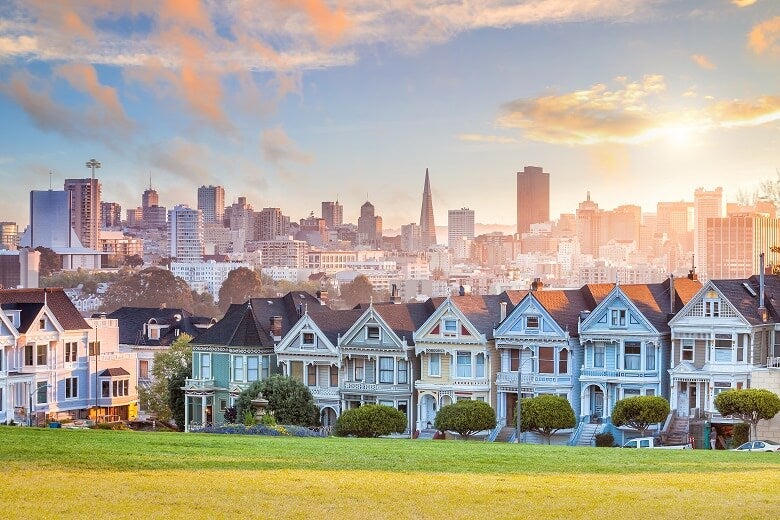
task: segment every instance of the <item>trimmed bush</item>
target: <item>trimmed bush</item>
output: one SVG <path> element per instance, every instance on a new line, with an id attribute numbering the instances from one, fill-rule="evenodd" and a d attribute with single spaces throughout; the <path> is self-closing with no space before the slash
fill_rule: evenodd
<path id="1" fill-rule="evenodd" d="M 763 389 L 733 389 L 722 392 L 715 397 L 714 404 L 719 413 L 724 416 L 732 416 L 740 419 L 750 424 L 751 428 L 751 436 L 755 440 L 757 432 L 757 423 L 761 420 L 770 420 L 780 412 L 780 396 L 769 390 Z"/>
<path id="2" fill-rule="evenodd" d="M 239 395 L 236 405 L 239 416 L 243 416 L 248 412 L 252 413 L 251 400 L 261 396 L 269 401 L 268 410 L 272 411 L 277 422 L 281 424 L 291 424 L 309 427 L 319 426 L 319 410 L 309 389 L 302 383 L 292 378 L 279 375 L 274 375 L 264 380 L 254 382 Z"/>
<path id="3" fill-rule="evenodd" d="M 658 396 L 637 396 L 619 400 L 615 405 L 611 417 L 612 423 L 616 426 L 628 426 L 639 431 L 640 436 L 646 436 L 651 425 L 664 421 L 670 412 L 670 407 L 669 403 L 665 398 Z"/>
<path id="4" fill-rule="evenodd" d="M 337 419 L 335 434 L 339 436 L 376 437 L 397 433 L 403 433 L 407 425 L 407 419 L 404 413 L 389 406 L 370 404 L 346 411 Z"/>
<path id="5" fill-rule="evenodd" d="M 442 407 L 436 416 L 435 421 L 435 428 L 440 431 L 455 431 L 465 440 L 476 432 L 494 428 L 496 424 L 496 420 L 495 411 L 486 403 L 482 401 L 470 400 L 464 400 Z"/>
<path id="6" fill-rule="evenodd" d="M 614 437 L 609 431 L 604 433 L 600 433 L 595 435 L 595 443 L 596 447 L 612 447 L 614 444 Z"/>
<path id="7" fill-rule="evenodd" d="M 738 423 L 734 425 L 733 430 L 732 447 L 735 448 L 749 441 L 750 435 L 750 425 L 746 423 Z"/>
<path id="8" fill-rule="evenodd" d="M 551 436 L 561 429 L 574 428 L 577 423 L 572 407 L 566 398 L 553 395 L 540 395 L 533 398 L 525 398 L 521 400 L 521 431 L 532 431 L 541 434 L 549 446 Z"/>

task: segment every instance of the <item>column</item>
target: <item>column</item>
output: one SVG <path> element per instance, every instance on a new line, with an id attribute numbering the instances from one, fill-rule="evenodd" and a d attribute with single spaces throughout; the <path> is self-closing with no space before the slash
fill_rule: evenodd
<path id="1" fill-rule="evenodd" d="M 189 413 L 190 397 L 186 392 L 185 394 L 185 426 L 184 430 L 185 432 L 189 432 Z"/>
<path id="2" fill-rule="evenodd" d="M 201 425 L 205 425 L 206 421 L 205 415 L 206 411 L 206 396 L 204 395 L 202 396 L 201 397 L 201 419 L 200 421 Z"/>

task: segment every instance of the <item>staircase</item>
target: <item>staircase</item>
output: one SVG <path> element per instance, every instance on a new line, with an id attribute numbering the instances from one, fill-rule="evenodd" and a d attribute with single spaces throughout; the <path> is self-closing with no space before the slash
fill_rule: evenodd
<path id="1" fill-rule="evenodd" d="M 437 430 L 433 429 L 422 429 L 424 430 L 420 430 L 420 432 L 417 438 L 417 440 L 433 440 Z"/>
<path id="2" fill-rule="evenodd" d="M 495 439 L 495 442 L 508 442 L 510 438 L 514 437 L 515 431 L 515 426 L 506 426 L 501 429 L 499 433 Z"/>
<path id="3" fill-rule="evenodd" d="M 688 440 L 690 425 L 690 420 L 688 417 L 674 416 L 664 439 L 665 444 L 671 445 L 686 444 Z"/>
<path id="4" fill-rule="evenodd" d="M 585 447 L 593 446 L 594 445 L 593 441 L 596 434 L 600 432 L 601 425 L 596 423 L 587 423 L 582 426 L 582 429 L 578 440 L 576 446 Z"/>

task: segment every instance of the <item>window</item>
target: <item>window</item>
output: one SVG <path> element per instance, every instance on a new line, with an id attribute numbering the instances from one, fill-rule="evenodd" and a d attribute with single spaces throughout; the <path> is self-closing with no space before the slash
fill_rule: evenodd
<path id="1" fill-rule="evenodd" d="M 41 330 L 45 330 L 46 326 L 46 322 L 43 318 L 39 320 L 39 329 Z"/>
<path id="2" fill-rule="evenodd" d="M 242 356 L 233 356 L 233 381 L 239 381 L 239 382 L 244 380 L 244 361 Z"/>
<path id="3" fill-rule="evenodd" d="M 42 382 L 37 382 L 37 404 L 43 404 L 47 403 L 47 392 L 48 384 L 44 381 L 40 381 Z"/>
<path id="4" fill-rule="evenodd" d="M 456 354 L 456 373 L 457 377 L 462 378 L 467 378 L 471 377 L 471 352 L 458 351 Z"/>
<path id="5" fill-rule="evenodd" d="M 394 407 L 395 403 L 391 400 L 379 400 L 378 403 L 380 405 L 391 407 L 395 408 Z"/>
<path id="6" fill-rule="evenodd" d="M 307 367 L 307 385 L 312 387 L 317 386 L 317 369 L 316 365 L 309 364 Z"/>
<path id="7" fill-rule="evenodd" d="M 655 359 L 656 350 L 653 345 L 645 345 L 645 370 L 656 370 L 656 357 Z"/>
<path id="8" fill-rule="evenodd" d="M 568 374 L 568 367 L 569 351 L 566 349 L 562 349 L 559 351 L 558 372 L 560 374 Z"/>
<path id="9" fill-rule="evenodd" d="M 715 381 L 714 384 L 713 392 L 714 396 L 716 396 L 720 393 L 727 390 L 730 390 L 732 387 L 730 382 L 719 382 Z"/>
<path id="10" fill-rule="evenodd" d="M 37 345 L 36 360 L 36 364 L 39 366 L 47 364 L 47 345 Z"/>
<path id="11" fill-rule="evenodd" d="M 611 326 L 616 327 L 626 327 L 626 309 L 611 309 Z"/>
<path id="12" fill-rule="evenodd" d="M 155 326 L 154 328 L 150 326 L 148 330 L 149 335 L 149 339 L 155 340 L 159 340 L 160 338 L 160 328 Z"/>
<path id="13" fill-rule="evenodd" d="M 219 410 L 223 412 L 226 411 L 227 407 L 227 400 L 225 399 L 220 399 L 219 402 Z"/>
<path id="14" fill-rule="evenodd" d="M 641 342 L 627 341 L 624 344 L 624 369 L 629 370 L 641 370 Z"/>
<path id="15" fill-rule="evenodd" d="M 429 355 L 429 376 L 441 376 L 441 354 L 437 353 L 433 353 Z"/>
<path id="16" fill-rule="evenodd" d="M 354 359 L 354 381 L 363 381 L 365 374 L 365 363 L 363 359 Z"/>
<path id="17" fill-rule="evenodd" d="M 127 396 L 129 393 L 129 380 L 125 379 L 113 381 L 112 390 L 113 388 L 113 397 L 118 397 Z"/>
<path id="18" fill-rule="evenodd" d="M 338 374 L 339 370 L 337 366 L 330 366 L 330 373 L 329 371 L 330 379 L 330 386 L 333 387 L 338 387 L 339 385 L 339 381 Z"/>
<path id="19" fill-rule="evenodd" d="M 525 326 L 526 330 L 531 331 L 538 331 L 539 329 L 539 317 L 537 316 L 527 316 L 526 318 L 526 322 Z"/>
<path id="20" fill-rule="evenodd" d="M 520 351 L 519 349 L 512 349 L 509 351 L 510 359 L 510 371 L 518 371 L 519 367 L 519 363 Z"/>
<path id="21" fill-rule="evenodd" d="M 655 389 L 651 388 L 649 388 L 645 390 L 645 395 L 648 396 L 654 396 L 655 394 Z"/>
<path id="22" fill-rule="evenodd" d="M 401 359 L 397 361 L 397 373 L 398 371 L 397 380 L 398 384 L 404 384 L 408 383 L 408 361 Z"/>
<path id="23" fill-rule="evenodd" d="M 716 338 L 714 342 L 714 346 L 713 361 L 716 362 L 727 363 L 732 361 L 732 340 L 730 335 L 716 334 Z"/>
<path id="24" fill-rule="evenodd" d="M 25 366 L 33 366 L 34 362 L 34 358 L 33 345 L 25 345 L 24 352 L 24 362 Z"/>
<path id="25" fill-rule="evenodd" d="M 380 338 L 380 330 L 378 326 L 369 326 L 366 328 L 367 334 L 367 339 L 370 340 L 379 340 Z"/>
<path id="26" fill-rule="evenodd" d="M 140 360 L 139 363 L 139 378 L 142 379 L 148 379 L 149 377 L 149 361 L 147 360 Z"/>
<path id="27" fill-rule="evenodd" d="M 553 374 L 555 370 L 554 347 L 539 347 L 538 352 L 538 372 L 540 373 Z"/>
<path id="28" fill-rule="evenodd" d="M 475 378 L 485 378 L 485 353 L 478 353 L 476 356 L 476 369 Z"/>
<path id="29" fill-rule="evenodd" d="M 101 396 L 104 397 L 110 397 L 110 381 L 104 380 L 101 385 Z"/>
<path id="30" fill-rule="evenodd" d="M 594 355 L 593 366 L 599 368 L 603 368 L 605 365 L 605 345 L 596 345 L 594 348 Z"/>
<path id="31" fill-rule="evenodd" d="M 623 398 L 627 398 L 639 396 L 641 392 L 640 393 L 640 389 L 631 388 L 627 388 L 623 390 Z"/>
<path id="32" fill-rule="evenodd" d="M 315 348 L 315 334 L 312 332 L 302 332 L 302 342 L 301 346 L 305 348 Z"/>
<path id="33" fill-rule="evenodd" d="M 201 379 L 211 379 L 211 357 L 209 353 L 201 354 Z"/>
<path id="34" fill-rule="evenodd" d="M 65 378 L 65 399 L 73 399 L 78 397 L 78 378 L 74 377 L 70 378 Z"/>
<path id="35" fill-rule="evenodd" d="M 453 319 L 445 319 L 444 322 L 444 328 L 443 326 L 445 336 L 457 336 L 457 320 Z"/>
<path id="36" fill-rule="evenodd" d="M 720 304 L 719 300 L 705 300 L 704 305 L 704 317 L 719 317 L 720 313 L 720 308 L 719 304 Z"/>
<path id="37" fill-rule="evenodd" d="M 379 357 L 379 383 L 387 383 L 392 384 L 394 375 L 394 362 L 393 358 L 389 357 Z"/>
<path id="38" fill-rule="evenodd" d="M 65 342 L 65 362 L 77 362 L 77 342 Z"/>
<path id="39" fill-rule="evenodd" d="M 247 382 L 257 381 L 259 376 L 259 362 L 258 357 L 254 356 L 247 356 Z"/>
<path id="40" fill-rule="evenodd" d="M 694 361 L 694 339 L 683 339 L 681 343 L 681 361 Z"/>
<path id="41" fill-rule="evenodd" d="M 89 342 L 89 348 L 88 355 L 91 356 L 100 355 L 100 341 L 96 341 L 98 342 Z"/>
<path id="42" fill-rule="evenodd" d="M 262 371 L 261 376 L 263 380 L 268 378 L 270 373 L 270 356 L 263 356 L 262 359 Z"/>

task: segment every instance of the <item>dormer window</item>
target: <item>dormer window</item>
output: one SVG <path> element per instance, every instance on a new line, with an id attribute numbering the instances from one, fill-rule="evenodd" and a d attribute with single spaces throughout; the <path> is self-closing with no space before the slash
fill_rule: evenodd
<path id="1" fill-rule="evenodd" d="M 301 346 L 304 348 L 315 348 L 315 334 L 312 332 L 303 332 L 301 336 Z"/>
<path id="2" fill-rule="evenodd" d="M 366 329 L 367 339 L 370 340 L 374 340 L 378 341 L 380 338 L 380 328 L 377 326 L 367 326 Z"/>
<path id="3" fill-rule="evenodd" d="M 457 320 L 453 319 L 445 319 L 443 323 L 444 336 L 448 337 L 457 336 Z"/>
<path id="4" fill-rule="evenodd" d="M 720 317 L 720 304 L 719 300 L 704 300 L 704 317 Z"/>
<path id="5" fill-rule="evenodd" d="M 611 309 L 611 314 L 610 325 L 613 327 L 626 327 L 626 309 Z"/>
<path id="6" fill-rule="evenodd" d="M 149 337 L 149 339 L 155 340 L 159 340 L 160 338 L 160 329 L 157 327 L 149 327 L 148 333 Z"/>
<path id="7" fill-rule="evenodd" d="M 526 330 L 532 332 L 538 332 L 539 328 L 539 316 L 527 316 L 525 326 Z"/>
<path id="8" fill-rule="evenodd" d="M 46 322 L 45 318 L 41 318 L 39 321 L 39 329 L 41 330 L 45 330 L 46 326 Z"/>

